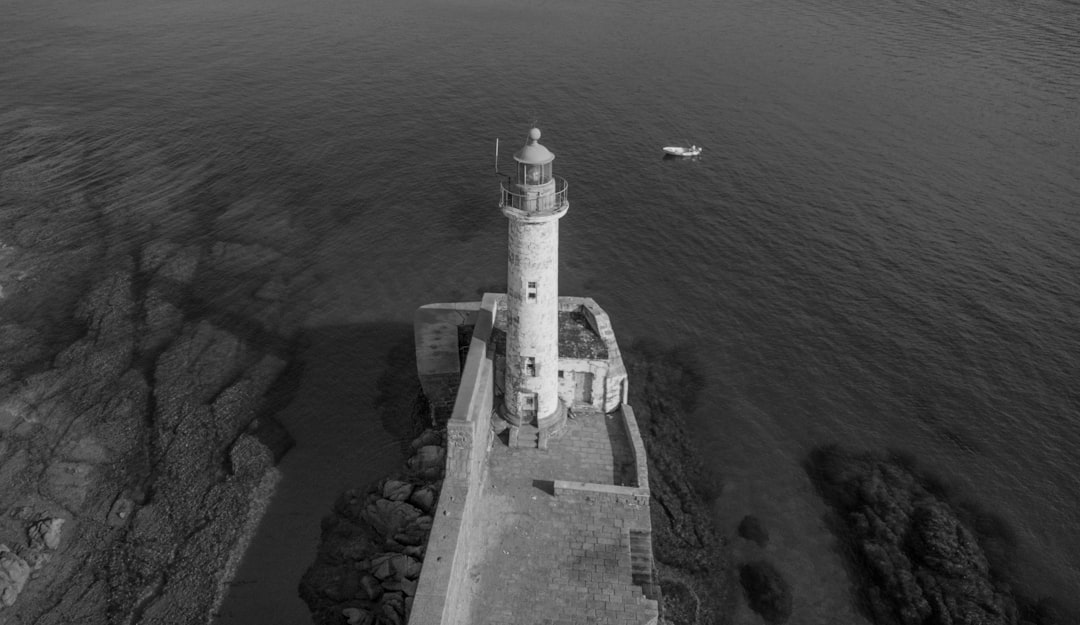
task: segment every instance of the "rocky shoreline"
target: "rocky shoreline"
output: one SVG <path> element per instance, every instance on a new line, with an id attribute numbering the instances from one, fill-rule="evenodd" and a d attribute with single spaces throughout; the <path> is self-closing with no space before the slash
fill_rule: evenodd
<path id="1" fill-rule="evenodd" d="M 278 479 L 275 465 L 292 442 L 271 414 L 289 399 L 300 311 L 291 304 L 314 280 L 293 255 L 305 234 L 276 227 L 275 207 L 263 206 L 256 221 L 250 199 L 231 195 L 201 154 L 183 154 L 179 148 L 141 144 L 131 129 L 73 128 L 54 118 L 19 113 L 0 119 L 0 268 L 0 540 L 0 620 L 6 623 L 134 625 L 208 622 Z"/>
<path id="2" fill-rule="evenodd" d="M 408 621 L 441 487 L 446 455 L 445 431 L 426 429 L 410 442 L 411 453 L 402 472 L 378 481 L 366 490 L 348 490 L 339 497 L 331 514 L 323 519 L 321 537 L 315 561 L 304 574 L 299 587 L 300 596 L 308 605 L 315 625 L 339 625 L 344 621 L 351 625 L 402 625 Z M 413 423 L 419 423 L 419 414 L 427 412 L 424 408 L 413 413 Z"/>

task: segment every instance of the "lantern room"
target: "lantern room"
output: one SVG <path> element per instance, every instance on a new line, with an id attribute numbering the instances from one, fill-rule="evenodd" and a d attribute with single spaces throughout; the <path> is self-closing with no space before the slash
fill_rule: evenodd
<path id="1" fill-rule="evenodd" d="M 517 184 L 534 186 L 544 184 L 552 180 L 552 162 L 555 156 L 547 148 L 538 143 L 541 134 L 538 128 L 532 128 L 529 133 L 526 145 L 515 154 L 514 158 L 517 163 Z"/>
<path id="2" fill-rule="evenodd" d="M 564 212 L 567 205 L 566 190 L 566 180 L 553 176 L 552 169 L 553 153 L 538 142 L 541 134 L 539 129 L 533 128 L 529 132 L 526 144 L 513 155 L 516 165 L 516 179 L 502 182 L 500 207 L 521 211 L 537 216 L 552 215 L 560 211 Z"/>

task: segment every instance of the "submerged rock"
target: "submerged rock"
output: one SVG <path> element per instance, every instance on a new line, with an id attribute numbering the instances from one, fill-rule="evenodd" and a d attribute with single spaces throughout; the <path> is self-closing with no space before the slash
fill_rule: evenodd
<path id="1" fill-rule="evenodd" d="M 27 562 L 9 549 L 7 545 L 0 544 L 0 603 L 4 606 L 13 606 L 31 574 L 31 567 Z"/>
<path id="2" fill-rule="evenodd" d="M 769 542 L 769 535 L 767 530 L 761 520 L 757 517 L 753 515 L 746 515 L 741 521 L 738 527 L 738 535 L 755 543 L 760 547 L 764 547 Z"/>
<path id="3" fill-rule="evenodd" d="M 838 514 L 837 525 L 853 559 L 852 570 L 868 572 L 855 581 L 868 612 L 878 621 L 909 625 L 1016 625 L 1020 622 L 1017 602 L 1008 586 L 995 574 L 975 534 L 962 521 L 956 510 L 927 487 L 928 481 L 913 471 L 910 460 L 882 454 L 854 453 L 835 447 L 816 449 L 808 460 L 808 470 L 819 491 Z"/>
<path id="4" fill-rule="evenodd" d="M 369 611 L 358 608 L 346 608 L 342 610 L 342 614 L 346 619 L 348 625 L 371 625 L 373 618 Z"/>
<path id="5" fill-rule="evenodd" d="M 51 518 L 42 520 L 32 525 L 28 530 L 28 537 L 32 548 L 40 549 L 43 546 L 49 549 L 54 550 L 58 548 L 60 540 L 61 530 L 66 519 L 60 518 Z"/>
<path id="6" fill-rule="evenodd" d="M 750 607 L 767 622 L 774 625 L 785 623 L 790 618 L 792 610 L 792 596 L 790 586 L 777 568 L 767 561 L 756 561 L 740 566 L 740 581 L 747 596 Z"/>

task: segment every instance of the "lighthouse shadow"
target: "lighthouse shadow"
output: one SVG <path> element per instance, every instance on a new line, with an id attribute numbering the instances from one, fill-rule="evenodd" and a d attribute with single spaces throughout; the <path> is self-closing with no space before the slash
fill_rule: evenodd
<path id="1" fill-rule="evenodd" d="M 320 521 L 344 490 L 364 489 L 374 481 L 403 468 L 415 424 L 412 411 L 418 396 L 412 326 L 404 323 L 368 323 L 307 328 L 302 335 L 289 403 L 275 415 L 297 443 L 280 464 L 281 479 L 216 615 L 216 625 L 256 622 L 301 622 L 310 616 L 296 593 L 297 582 L 311 564 L 318 547 Z"/>

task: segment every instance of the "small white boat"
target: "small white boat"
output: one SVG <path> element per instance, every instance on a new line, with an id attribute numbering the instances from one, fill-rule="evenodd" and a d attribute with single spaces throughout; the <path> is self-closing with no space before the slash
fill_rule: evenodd
<path id="1" fill-rule="evenodd" d="M 675 156 L 699 156 L 704 148 L 692 144 L 690 147 L 673 146 L 663 147 L 664 154 Z"/>

